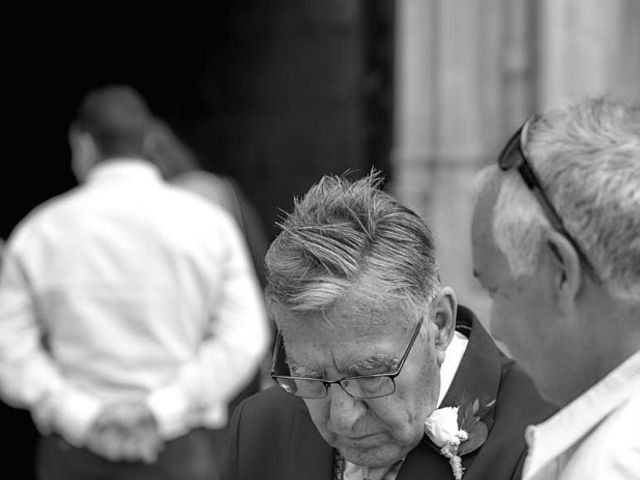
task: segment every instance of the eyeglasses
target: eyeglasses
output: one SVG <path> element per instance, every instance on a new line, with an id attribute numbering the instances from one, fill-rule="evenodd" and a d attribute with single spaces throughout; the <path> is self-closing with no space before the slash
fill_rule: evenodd
<path id="1" fill-rule="evenodd" d="M 600 278 L 592 264 L 578 243 L 565 228 L 562 220 L 547 195 L 525 152 L 528 136 L 529 127 L 539 116 L 533 115 L 518 129 L 507 143 L 498 158 L 498 166 L 504 171 L 516 168 L 524 182 L 537 199 L 553 228 L 565 237 L 571 244 L 575 250 L 587 274 L 597 283 L 601 283 Z"/>
<path id="2" fill-rule="evenodd" d="M 282 365 L 286 363 L 286 354 L 282 345 L 282 337 L 280 331 L 278 333 L 274 350 L 271 375 L 278 385 L 291 395 L 307 399 L 321 399 L 327 396 L 329 387 L 333 384 L 337 384 L 350 396 L 357 399 L 372 399 L 392 395 L 396 389 L 395 379 L 401 372 L 406 360 L 417 337 L 424 319 L 421 318 L 415 328 L 408 344 L 395 372 L 362 376 L 349 376 L 334 380 L 327 380 L 315 378 L 288 376 L 276 374 L 276 365 Z"/>

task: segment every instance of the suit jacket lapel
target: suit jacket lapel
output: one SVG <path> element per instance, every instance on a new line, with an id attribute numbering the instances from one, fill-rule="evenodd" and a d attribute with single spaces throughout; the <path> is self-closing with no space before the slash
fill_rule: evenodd
<path id="1" fill-rule="evenodd" d="M 465 353 L 450 387 L 445 396 L 440 407 L 454 406 L 461 406 L 461 402 L 473 402 L 477 397 L 481 406 L 496 399 L 501 375 L 501 366 L 499 352 L 492 340 L 471 311 L 462 306 L 458 306 L 456 329 L 468 336 L 469 340 Z M 424 440 L 409 453 L 396 480 L 411 480 L 422 478 L 452 480 L 452 471 L 447 458 L 441 455 L 438 448 L 425 436 Z M 463 467 L 468 470 L 476 453 L 472 452 L 462 457 Z M 485 419 L 490 432 L 493 421 L 494 413 L 493 408 Z"/>
<path id="2" fill-rule="evenodd" d="M 501 365 L 499 352 L 492 340 L 473 313 L 461 305 L 458 309 L 456 329 L 467 335 L 469 339 L 467 348 L 451 385 L 442 402 L 441 407 L 460 406 L 461 402 L 473 401 L 477 398 L 481 405 L 485 404 L 496 399 L 501 376 Z"/>

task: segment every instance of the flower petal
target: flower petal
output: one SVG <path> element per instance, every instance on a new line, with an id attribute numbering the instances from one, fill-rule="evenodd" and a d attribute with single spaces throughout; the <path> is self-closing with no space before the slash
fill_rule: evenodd
<path id="1" fill-rule="evenodd" d="M 457 434 L 459 430 L 458 425 L 458 407 L 446 407 L 435 410 L 429 418 L 425 422 L 424 428 L 425 432 L 434 443 L 440 447 L 448 443 L 459 444 Z"/>

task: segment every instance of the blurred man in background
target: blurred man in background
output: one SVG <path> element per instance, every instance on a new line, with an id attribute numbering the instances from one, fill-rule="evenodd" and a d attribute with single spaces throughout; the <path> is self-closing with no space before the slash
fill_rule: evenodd
<path id="1" fill-rule="evenodd" d="M 40 479 L 63 480 L 98 478 L 155 478 L 189 480 L 218 478 L 219 463 L 216 432 L 226 424 L 228 403 L 257 372 L 268 345 L 268 324 L 259 285 L 242 235 L 229 213 L 211 203 L 164 183 L 157 168 L 144 159 L 143 146 L 154 119 L 139 93 L 128 87 L 111 85 L 87 93 L 69 130 L 73 170 L 81 185 L 33 210 L 14 230 L 7 245 L 0 283 L 0 392 L 6 403 L 30 410 L 42 435 L 39 447 L 38 474 Z"/>
<path id="2" fill-rule="evenodd" d="M 264 266 L 264 258 L 269 245 L 266 229 L 255 207 L 238 183 L 231 176 L 211 171 L 205 167 L 194 150 L 176 134 L 167 122 L 160 118 L 156 118 L 156 125 L 150 132 L 145 143 L 145 154 L 159 169 L 167 182 L 194 193 L 222 207 L 231 214 L 239 227 L 247 244 L 254 269 L 263 290 L 266 285 Z M 258 392 L 266 385 L 273 385 L 269 373 L 269 356 L 266 355 L 262 371 L 257 372 L 254 378 L 238 395 L 232 402 L 232 407 L 248 395 Z M 270 321 L 270 346 L 275 338 L 275 326 Z"/>

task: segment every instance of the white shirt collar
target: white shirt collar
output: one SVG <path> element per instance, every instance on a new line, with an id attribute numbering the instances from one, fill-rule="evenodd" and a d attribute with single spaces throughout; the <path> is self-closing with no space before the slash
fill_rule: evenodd
<path id="1" fill-rule="evenodd" d="M 543 423 L 527 427 L 525 434 L 525 439 L 530 452 L 525 465 L 525 473 L 534 474 L 536 469 L 545 465 L 560 454 L 568 449 L 599 423 L 621 404 L 628 399 L 632 392 L 640 387 L 640 351 L 630 357 L 596 384 Z"/>
<path id="2" fill-rule="evenodd" d="M 154 165 L 144 159 L 123 157 L 121 158 L 115 158 L 103 161 L 97 164 L 92 168 L 87 177 L 87 182 L 110 182 L 114 180 L 145 180 L 160 181 L 162 178 L 159 169 Z"/>
<path id="3" fill-rule="evenodd" d="M 437 404 L 439 407 L 451 384 L 466 350 L 469 341 L 467 337 L 456 330 L 454 336 L 446 351 L 445 359 L 440 369 L 440 381 L 441 385 Z"/>

